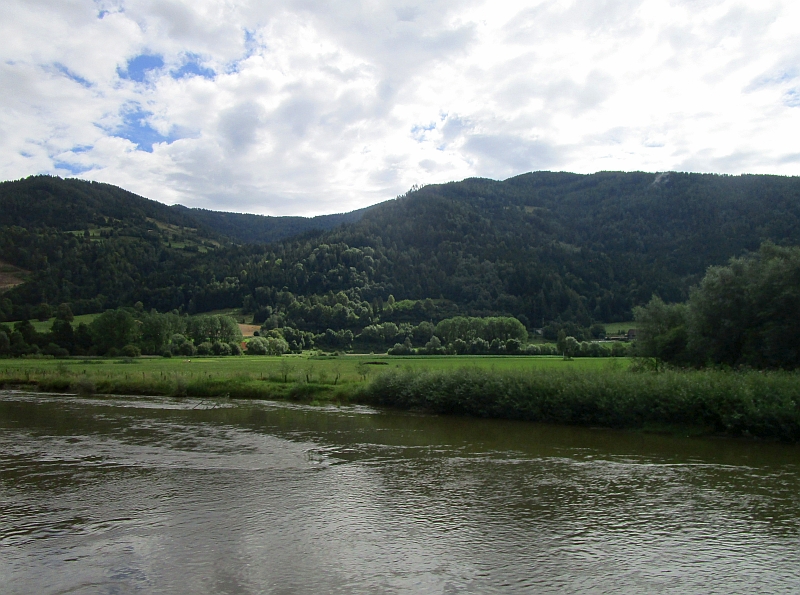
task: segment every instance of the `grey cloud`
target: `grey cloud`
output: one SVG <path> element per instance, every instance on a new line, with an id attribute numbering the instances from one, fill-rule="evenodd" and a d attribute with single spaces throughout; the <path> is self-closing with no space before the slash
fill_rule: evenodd
<path id="1" fill-rule="evenodd" d="M 419 166 L 428 173 L 434 173 L 447 170 L 447 166 L 440 164 L 433 160 L 429 159 L 426 159 L 419 162 Z"/>
<path id="2" fill-rule="evenodd" d="M 402 173 L 407 159 L 406 156 L 396 155 L 390 155 L 385 158 L 383 166 L 370 174 L 369 178 L 372 183 L 385 188 L 390 188 L 396 186 L 401 180 Z"/>
<path id="3" fill-rule="evenodd" d="M 318 117 L 319 107 L 318 102 L 303 94 L 292 94 L 292 96 L 281 104 L 277 110 L 271 114 L 270 121 L 280 128 L 288 129 L 293 136 L 300 138 L 306 137 L 309 129 L 318 123 Z"/>
<path id="4" fill-rule="evenodd" d="M 794 153 L 792 154 L 787 154 L 783 156 L 778 159 L 779 163 L 800 163 L 800 153 Z"/>
<path id="5" fill-rule="evenodd" d="M 753 55 L 760 53 L 764 46 L 764 37 L 769 27 L 780 15 L 780 9 L 763 4 L 758 10 L 739 4 L 733 4 L 725 13 L 709 15 L 716 17 L 697 21 L 690 21 L 677 25 L 671 25 L 664 28 L 659 35 L 660 39 L 670 44 L 674 54 L 667 64 L 672 68 L 679 68 L 685 64 L 700 62 L 706 53 L 725 44 L 725 53 L 730 56 L 730 62 L 716 69 L 715 75 L 721 78 L 726 74 L 746 65 Z M 706 2 L 704 6 L 699 6 L 692 0 L 687 0 L 682 3 L 694 10 L 720 5 L 718 1 Z"/>
<path id="6" fill-rule="evenodd" d="M 464 119 L 458 116 L 451 116 L 446 119 L 444 124 L 441 128 L 441 133 L 442 139 L 445 144 L 448 144 L 468 133 L 473 129 L 474 125 L 466 119 Z"/>
<path id="7" fill-rule="evenodd" d="M 734 173 L 751 173 L 764 161 L 764 156 L 754 151 L 735 151 L 726 155 L 719 156 L 711 149 L 705 149 L 683 159 L 674 169 L 681 171 L 715 172 Z"/>
<path id="8" fill-rule="evenodd" d="M 257 135 L 263 124 L 264 114 L 263 107 L 252 101 L 248 101 L 222 111 L 219 117 L 218 130 L 230 150 L 237 153 L 246 150 L 256 141 Z"/>
<path id="9" fill-rule="evenodd" d="M 506 81 L 495 97 L 506 107 L 513 108 L 524 106 L 534 99 L 543 99 L 545 112 L 563 112 L 566 108 L 573 115 L 577 115 L 600 106 L 616 89 L 616 84 L 613 78 L 597 70 L 590 72 L 583 81 L 578 81 L 568 76 L 552 81 L 528 80 L 515 76 L 515 65 L 508 65 L 505 69 Z"/>
<path id="10" fill-rule="evenodd" d="M 505 177 L 516 173 L 550 168 L 561 163 L 564 158 L 564 149 L 545 140 L 531 140 L 510 134 L 479 134 L 468 137 L 463 146 L 464 150 L 474 156 L 478 162 L 476 167 L 481 175 L 496 177 Z"/>
<path id="11" fill-rule="evenodd" d="M 639 33 L 642 27 L 636 16 L 636 11 L 643 2 L 639 0 L 579 0 L 564 10 L 557 4 L 545 2 L 535 7 L 521 11 L 505 26 L 506 40 L 511 42 L 524 44 L 538 42 L 551 36 L 555 33 L 563 33 L 569 31 L 581 31 L 587 35 L 601 34 L 612 35 L 618 39 Z"/>
<path id="12" fill-rule="evenodd" d="M 244 50 L 244 37 L 240 19 L 234 4 L 220 3 L 213 5 L 206 11 L 199 11 L 193 3 L 176 0 L 135 0 L 126 4 L 125 14 L 137 22 L 144 32 L 151 31 L 163 46 L 171 48 L 177 45 L 185 52 L 214 56 L 218 62 L 224 63 L 239 58 Z"/>
<path id="13" fill-rule="evenodd" d="M 395 9 L 395 13 L 400 21 L 414 21 L 417 17 L 420 11 L 418 7 L 412 6 L 407 6 L 403 7 L 399 7 Z"/>
<path id="14" fill-rule="evenodd" d="M 466 23 L 456 27 L 448 27 L 449 16 L 476 2 L 449 2 L 442 0 L 412 4 L 405 2 L 382 2 L 368 7 L 348 0 L 340 0 L 325 5 L 302 3 L 308 16 L 321 30 L 325 31 L 346 49 L 374 64 L 380 71 L 382 76 L 397 81 L 406 79 L 432 61 L 447 59 L 450 55 L 463 51 L 475 40 L 474 25 Z"/>

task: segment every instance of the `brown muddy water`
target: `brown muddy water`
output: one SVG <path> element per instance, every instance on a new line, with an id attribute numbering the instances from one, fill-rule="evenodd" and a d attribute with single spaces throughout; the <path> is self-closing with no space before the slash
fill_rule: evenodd
<path id="1" fill-rule="evenodd" d="M 132 397 L 87 398 L 0 391 L 0 593 L 174 593 L 273 594 L 490 593 L 800 593 L 800 447 L 725 439 L 689 438 L 380 411 L 363 407 L 318 407 L 266 402 L 219 402 Z"/>

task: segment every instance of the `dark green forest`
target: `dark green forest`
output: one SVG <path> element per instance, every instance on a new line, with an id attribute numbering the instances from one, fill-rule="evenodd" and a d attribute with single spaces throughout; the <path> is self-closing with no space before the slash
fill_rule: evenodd
<path id="1" fill-rule="evenodd" d="M 755 250 L 766 240 L 778 245 L 800 245 L 800 179 L 784 177 L 601 172 L 593 175 L 535 172 L 500 181 L 477 179 L 425 187 L 370 208 L 332 229 L 309 229 L 291 237 L 280 237 L 296 229 L 289 220 L 169 207 L 105 184 L 40 176 L 0 184 L 0 260 L 31 272 L 27 282 L 0 295 L 0 317 L 7 321 L 30 318 L 39 304 L 68 304 L 76 315 L 142 303 L 147 311 L 199 313 L 238 307 L 268 328 L 294 328 L 306 332 L 356 332 L 377 323 L 434 323 L 457 316 L 514 316 L 530 329 L 571 324 L 587 329 L 593 322 L 630 321 L 634 307 L 647 304 L 655 294 L 667 302 L 685 302 L 708 268 Z M 272 243 L 255 243 L 254 238 L 280 238 Z"/>
<path id="2" fill-rule="evenodd" d="M 269 216 L 241 213 L 221 212 L 195 208 L 191 209 L 175 204 L 172 209 L 184 214 L 224 235 L 243 243 L 270 243 L 311 231 L 329 230 L 345 223 L 358 222 L 368 208 L 341 214 L 322 215 L 313 217 L 287 216 Z"/>

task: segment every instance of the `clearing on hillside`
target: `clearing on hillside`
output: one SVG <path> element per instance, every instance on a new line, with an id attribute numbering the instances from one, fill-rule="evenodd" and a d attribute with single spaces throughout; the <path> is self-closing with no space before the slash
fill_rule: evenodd
<path id="1" fill-rule="evenodd" d="M 26 278 L 29 274 L 29 272 L 19 268 L 0 260 L 0 293 L 2 293 L 25 282 Z"/>
<path id="2" fill-rule="evenodd" d="M 261 327 L 260 325 L 248 324 L 238 324 L 239 328 L 242 333 L 243 337 L 253 337 L 255 331 L 259 331 Z"/>

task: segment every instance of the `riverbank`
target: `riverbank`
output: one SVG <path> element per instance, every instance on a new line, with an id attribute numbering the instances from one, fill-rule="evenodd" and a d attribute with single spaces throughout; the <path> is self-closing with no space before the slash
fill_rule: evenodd
<path id="1" fill-rule="evenodd" d="M 665 371 L 657 373 L 629 371 L 627 359 L 563 361 L 557 358 L 465 357 L 392 358 L 383 356 L 344 357 L 212 358 L 179 361 L 163 359 L 107 360 L 5 360 L 0 363 L 0 386 L 25 386 L 44 391 L 103 394 L 162 395 L 181 397 L 294 400 L 325 403 L 358 403 L 447 414 L 523 420 L 562 424 L 755 437 L 792 442 L 800 442 L 800 374 L 787 372 Z"/>
<path id="2" fill-rule="evenodd" d="M 679 371 L 639 372 L 610 368 L 602 370 L 543 370 L 536 372 L 497 372 L 489 374 L 473 369 L 466 368 L 455 371 L 434 371 L 419 373 L 411 371 L 391 372 L 378 377 L 359 392 L 359 399 L 378 405 L 426 410 L 437 413 L 511 419 L 563 424 L 617 428 L 632 428 L 755 437 L 792 442 L 800 442 L 800 374 L 783 372 Z"/>

